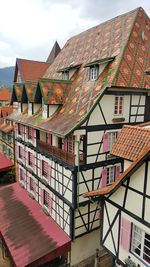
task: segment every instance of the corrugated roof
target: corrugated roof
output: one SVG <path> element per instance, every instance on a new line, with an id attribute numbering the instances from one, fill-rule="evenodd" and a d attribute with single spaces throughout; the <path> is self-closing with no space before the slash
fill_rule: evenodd
<path id="1" fill-rule="evenodd" d="M 139 155 L 123 173 L 118 176 L 114 183 L 108 186 L 106 186 L 97 190 L 85 193 L 83 196 L 86 197 L 90 197 L 103 196 L 113 192 L 119 188 L 123 180 L 125 180 L 134 170 L 137 165 L 149 154 L 150 150 L 150 145 L 146 147 Z"/>
<path id="2" fill-rule="evenodd" d="M 4 87 L 5 88 L 1 88 L 0 91 L 0 101 L 10 101 L 11 97 L 12 94 L 8 88 Z"/>
<path id="3" fill-rule="evenodd" d="M 16 267 L 31 266 L 39 266 L 61 255 L 65 252 L 69 251 L 71 243 L 70 239 L 60 227 L 55 223 L 53 219 L 48 216 L 44 214 L 41 208 L 36 201 L 32 199 L 27 195 L 26 191 L 19 186 L 20 185 L 16 183 L 11 185 L 2 187 L 0 190 L 0 208 L 1 212 L 0 219 L 0 230 L 1 234 L 4 239 L 14 263 Z"/>
<path id="4" fill-rule="evenodd" d="M 18 70 L 19 70 L 21 74 L 22 82 L 30 81 L 35 82 L 41 77 L 42 77 L 47 69 L 50 65 L 49 63 L 45 62 L 36 61 L 24 59 L 17 58 L 16 63 L 17 61 Z"/>
<path id="5" fill-rule="evenodd" d="M 9 170 L 14 166 L 13 162 L 4 155 L 0 153 L 0 172 L 8 171 Z"/>
<path id="6" fill-rule="evenodd" d="M 128 125 L 124 126 L 119 134 L 117 139 L 112 148 L 110 152 L 113 155 L 127 159 L 132 161 L 136 160 L 136 159 L 139 155 L 150 143 L 150 130 L 149 128 L 145 128 L 133 126 L 126 126 Z"/>

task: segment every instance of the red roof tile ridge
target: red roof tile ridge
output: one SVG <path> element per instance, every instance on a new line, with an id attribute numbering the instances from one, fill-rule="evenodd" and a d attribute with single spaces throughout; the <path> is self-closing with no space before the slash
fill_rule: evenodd
<path id="1" fill-rule="evenodd" d="M 142 131 L 146 131 L 147 132 L 148 131 L 149 133 L 150 129 L 150 128 L 143 128 L 139 126 L 136 126 L 124 125 L 122 129 L 126 128 L 131 129 Z"/>
<path id="2" fill-rule="evenodd" d="M 43 63 L 47 65 L 50 65 L 50 63 L 43 61 L 34 60 L 30 59 L 18 58 L 17 59 L 17 60 L 26 61 L 38 63 Z"/>
<path id="3" fill-rule="evenodd" d="M 116 187 L 118 188 L 121 183 L 121 182 L 130 172 L 146 155 L 146 154 L 150 152 L 150 146 L 147 146 L 139 155 L 136 159 L 137 160 L 134 160 L 124 172 L 118 176 L 114 183 L 108 186 L 106 186 L 97 190 L 96 190 L 83 194 L 83 197 L 85 197 L 100 196 L 105 195 L 111 193 Z"/>

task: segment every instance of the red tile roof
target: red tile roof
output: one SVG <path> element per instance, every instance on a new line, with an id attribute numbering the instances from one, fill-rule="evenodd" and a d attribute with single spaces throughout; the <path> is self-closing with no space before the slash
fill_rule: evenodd
<path id="1" fill-rule="evenodd" d="M 112 148 L 110 152 L 113 155 L 124 158 L 129 160 L 134 161 L 139 155 L 150 143 L 150 130 L 149 128 L 145 128 L 133 126 L 124 126 L 119 134 L 117 139 Z"/>
<path id="2" fill-rule="evenodd" d="M 43 76 L 45 72 L 48 68 L 50 65 L 49 63 L 45 62 L 34 61 L 30 60 L 22 59 L 18 58 L 16 62 L 17 62 L 18 70 L 20 70 L 21 78 L 22 78 L 22 82 L 30 81 L 35 82 L 41 77 Z"/>
<path id="3" fill-rule="evenodd" d="M 4 157 L 6 156 L 0 153 L 0 172 L 2 172 L 10 170 L 13 166 L 14 165 L 12 161 L 6 157 Z"/>
<path id="4" fill-rule="evenodd" d="M 9 89 L 4 87 L 5 88 L 1 88 L 0 91 L 0 102 L 3 101 L 8 101 L 9 102 L 11 98 L 12 93 L 11 93 Z"/>
<path id="5" fill-rule="evenodd" d="M 27 195 L 26 191 L 19 186 L 20 185 L 16 183 L 8 186 L 3 186 L 0 190 L 0 232 L 9 250 L 11 256 L 16 267 L 31 266 L 36 267 L 54 259 L 55 258 L 70 250 L 71 243 L 70 239 L 60 227 L 55 223 L 53 219 L 48 216 L 44 214 L 41 208 L 36 201 L 32 199 Z"/>
<path id="6" fill-rule="evenodd" d="M 91 197 L 107 195 L 108 194 L 115 190 L 117 190 L 121 184 L 121 183 L 127 176 L 131 175 L 131 172 L 133 172 L 135 167 L 139 164 L 140 164 L 141 161 L 146 158 L 150 151 L 150 145 L 143 150 L 142 151 L 139 155 L 123 173 L 118 176 L 114 183 L 108 186 L 102 187 L 104 188 L 100 188 L 97 190 L 93 190 L 95 191 L 88 192 L 83 195 L 85 197 Z"/>
<path id="7" fill-rule="evenodd" d="M 4 123 L 0 125 L 0 130 L 6 133 L 13 131 L 14 128 L 15 127 L 7 123 Z"/>
<path id="8" fill-rule="evenodd" d="M 3 106 L 1 107 L 0 108 L 0 117 L 4 117 L 2 118 L 6 117 L 11 114 L 14 110 L 13 106 Z"/>

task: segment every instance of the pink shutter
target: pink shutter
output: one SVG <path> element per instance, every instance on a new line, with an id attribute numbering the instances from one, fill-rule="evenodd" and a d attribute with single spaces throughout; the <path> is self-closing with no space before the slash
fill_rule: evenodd
<path id="1" fill-rule="evenodd" d="M 116 168 L 116 172 L 115 179 L 119 179 L 118 178 L 120 174 L 120 165 L 117 165 Z"/>
<path id="2" fill-rule="evenodd" d="M 41 159 L 40 162 L 40 174 L 42 179 L 43 172 L 42 168 L 43 170 L 43 164 Z"/>
<path id="3" fill-rule="evenodd" d="M 29 153 L 30 152 L 26 151 L 26 163 L 28 166 L 29 162 Z"/>
<path id="4" fill-rule="evenodd" d="M 40 193 L 41 199 L 41 203 L 43 206 L 44 200 L 44 191 L 41 187 L 40 189 Z"/>
<path id="5" fill-rule="evenodd" d="M 28 140 L 28 133 L 29 135 L 28 127 L 26 127 L 26 137 Z"/>
<path id="6" fill-rule="evenodd" d="M 27 178 L 28 188 L 30 191 L 30 177 L 28 175 Z"/>
<path id="7" fill-rule="evenodd" d="M 102 187 L 105 187 L 107 183 L 107 168 L 104 168 L 102 171 Z"/>
<path id="8" fill-rule="evenodd" d="M 120 244 L 124 250 L 129 251 L 130 246 L 131 230 L 131 222 L 126 219 L 122 217 L 121 222 L 120 237 Z"/>
<path id="9" fill-rule="evenodd" d="M 32 128 L 31 131 L 32 140 L 34 143 L 34 139 L 35 129 Z"/>
<path id="10" fill-rule="evenodd" d="M 36 182 L 34 180 L 34 185 L 33 183 L 34 188 L 34 192 L 36 195 Z"/>
<path id="11" fill-rule="evenodd" d="M 51 167 L 48 163 L 48 179 L 50 182 L 51 178 Z"/>
<path id="12" fill-rule="evenodd" d="M 68 143 L 67 139 L 64 139 L 64 149 L 67 153 L 68 149 Z"/>
<path id="13" fill-rule="evenodd" d="M 50 195 L 49 193 L 48 206 L 49 210 L 51 213 L 52 205 L 52 200 L 50 196 Z"/>
<path id="14" fill-rule="evenodd" d="M 108 150 L 108 140 L 109 136 L 108 133 L 104 133 L 103 138 L 103 152 L 107 152 Z"/>

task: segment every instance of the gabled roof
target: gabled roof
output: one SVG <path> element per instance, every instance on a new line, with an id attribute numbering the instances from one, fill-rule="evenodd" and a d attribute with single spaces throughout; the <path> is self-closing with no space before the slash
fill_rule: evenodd
<path id="1" fill-rule="evenodd" d="M 150 143 L 150 128 L 145 128 L 133 126 L 126 126 L 128 125 L 124 126 L 119 134 L 117 139 L 112 148 L 110 152 L 111 154 L 116 156 L 121 157 L 128 160 L 134 161 L 139 155 Z"/>
<path id="2" fill-rule="evenodd" d="M 69 39 L 64 47 L 44 75 L 44 78 L 55 79 L 61 79 L 62 75 L 58 70 L 67 68 L 72 65 L 81 65 L 76 78 L 72 83 L 72 87 L 66 98 L 63 106 L 56 116 L 51 119 L 50 131 L 63 135 L 68 134 L 84 121 L 95 105 L 103 91 L 102 89 L 112 86 L 124 87 L 133 90 L 130 88 L 150 88 L 150 78 L 144 74 L 145 66 L 148 66 L 150 57 L 148 48 L 150 40 L 148 39 L 150 28 L 150 22 L 148 17 L 142 8 L 137 9 L 112 19 L 73 37 Z M 102 63 L 100 63 L 100 68 L 102 71 L 96 81 L 89 81 L 88 68 L 84 67 L 91 62 L 114 57 L 114 60 L 107 62 L 104 68 Z M 144 39 L 142 39 L 142 31 L 144 31 Z"/>
<path id="3" fill-rule="evenodd" d="M 25 88 L 27 96 L 29 102 L 34 102 L 35 101 L 35 97 L 37 89 L 37 83 L 35 82 L 26 82 L 25 84 Z"/>
<path id="4" fill-rule="evenodd" d="M 22 83 L 15 83 L 13 88 L 15 92 L 15 96 L 16 96 L 18 102 L 21 102 L 22 100 L 22 96 L 24 88 L 24 84 Z M 14 95 L 13 93 L 12 96 Z"/>
<path id="5" fill-rule="evenodd" d="M 88 192 L 83 195 L 85 197 L 90 197 L 103 196 L 116 191 L 120 186 L 123 181 L 124 181 L 133 174 L 136 169 L 140 167 L 142 163 L 145 159 L 150 153 L 150 145 L 143 150 L 136 159 L 123 173 L 118 176 L 114 183 L 108 186 L 102 187 L 104 188 L 100 188 L 97 190 L 93 190 L 95 191 Z"/>
<path id="6" fill-rule="evenodd" d="M 69 39 L 54 61 L 46 71 L 43 77 L 50 80 L 62 80 L 62 74 L 60 70 L 70 70 L 74 66 L 78 66 L 73 77 L 71 87 L 68 87 L 62 106 L 51 118 L 47 119 L 47 125 L 41 121 L 40 127 L 63 137 L 69 134 L 85 121 L 107 89 L 111 87 L 123 87 L 128 88 L 128 90 L 145 88 L 150 89 L 150 76 L 145 75 L 145 70 L 149 65 L 150 55 L 148 47 L 149 47 L 150 41 L 148 37 L 150 30 L 150 20 L 142 8 L 140 8 L 114 18 L 88 30 Z M 89 69 L 92 64 L 99 64 L 100 71 L 99 78 L 95 81 L 89 81 Z"/>
<path id="7" fill-rule="evenodd" d="M 21 82 L 32 81 L 32 82 L 36 82 L 39 78 L 43 76 L 45 72 L 50 65 L 49 63 L 45 62 L 36 61 L 24 59 L 17 58 L 16 61 L 16 68 L 15 73 L 14 82 L 16 82 L 18 70 L 20 72 L 21 78 Z"/>
<path id="8" fill-rule="evenodd" d="M 9 88 L 3 87 L 4 88 L 0 88 L 0 102 L 3 101 L 10 101 L 12 93 L 11 92 Z"/>
<path id="9" fill-rule="evenodd" d="M 43 98 L 45 104 L 63 104 L 65 95 L 68 90 L 68 86 L 69 88 L 71 83 L 70 81 L 56 80 L 50 80 L 42 79 L 38 81 L 40 82 L 39 83 L 41 90 Z"/>
<path id="10" fill-rule="evenodd" d="M 53 63 L 54 60 L 57 56 L 61 50 L 61 49 L 57 41 L 56 41 L 46 61 L 46 62 L 50 64 Z"/>

